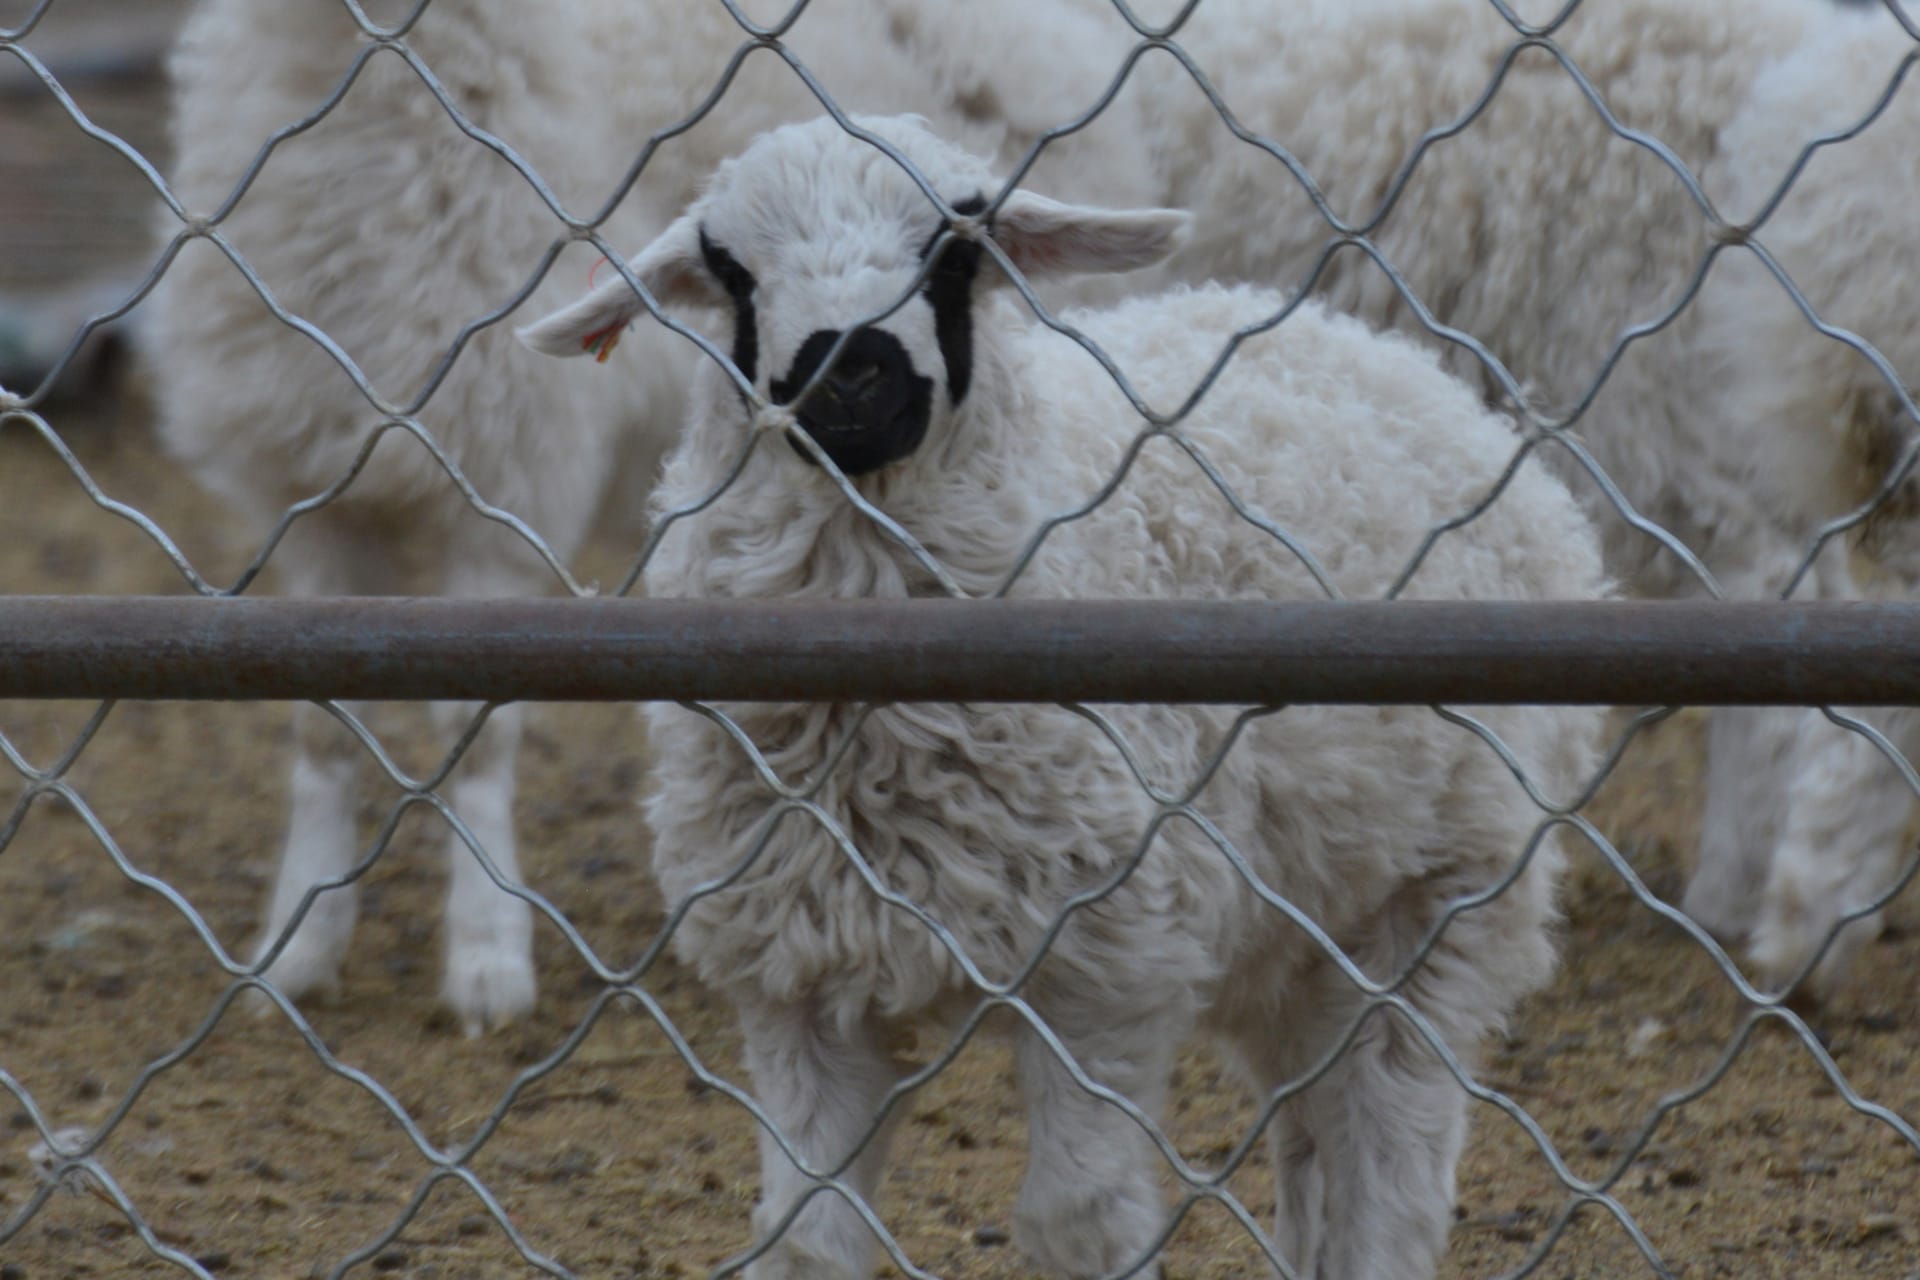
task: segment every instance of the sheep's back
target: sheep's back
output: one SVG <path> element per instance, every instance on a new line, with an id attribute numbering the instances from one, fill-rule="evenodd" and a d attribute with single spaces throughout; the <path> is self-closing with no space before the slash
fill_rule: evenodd
<path id="1" fill-rule="evenodd" d="M 1281 529 L 1311 554 L 1343 597 L 1382 597 L 1415 565 L 1400 594 L 1409 599 L 1595 598 L 1609 591 L 1594 530 L 1571 494 L 1511 428 L 1419 345 L 1307 303 L 1273 330 L 1246 340 L 1178 429 L 1256 520 Z M 1298 707 L 1252 723 L 1200 801 L 1266 882 L 1355 950 L 1366 951 L 1390 904 L 1409 882 L 1428 883 L 1427 905 L 1494 884 L 1514 865 L 1543 816 L 1486 743 L 1421 708 Z M 1324 599 L 1324 589 L 1282 542 L 1240 512 L 1186 452 L 1165 439 L 1148 443 L 1121 486 L 1086 518 L 1055 530 L 1019 591 L 1032 596 Z M 1067 317 L 1094 338 L 1156 409 L 1182 404 L 1236 331 L 1266 321 L 1283 305 L 1277 293 L 1213 286 Z M 1599 715 L 1587 708 L 1494 708 L 1480 714 L 1547 796 L 1569 798 L 1591 768 Z M 1096 491 L 1144 425 L 1093 362 L 1060 344 L 1054 401 L 1086 407 L 1062 451 L 1081 457 L 1084 493 Z M 1227 951 L 1271 944 L 1279 971 L 1313 965 L 1317 953 L 1236 877 L 1214 882 L 1226 862 L 1202 840 L 1184 847 L 1180 874 L 1214 883 L 1195 899 L 1229 904 L 1215 922 Z M 1209 762 L 1224 723 L 1210 710 L 1119 710 L 1119 723 L 1137 728 L 1134 746 L 1174 791 Z M 1509 948 L 1512 974 L 1543 974 L 1550 962 L 1542 932 L 1560 849 L 1548 839 L 1515 890 L 1485 918 L 1492 946 Z M 1080 494 L 1062 494 L 1059 509 L 1076 507 Z"/>
<path id="2" fill-rule="evenodd" d="M 1201 6 L 1180 39 L 1243 125 L 1277 141 L 1300 161 L 1337 216 L 1364 230 L 1436 320 L 1477 336 L 1550 411 L 1564 411 L 1590 386 L 1619 331 L 1677 300 L 1707 244 L 1705 216 L 1662 156 L 1616 135 L 1553 53 L 1537 47 L 1512 52 L 1520 37 L 1490 6 L 1438 0 L 1316 0 L 1283 6 L 1230 0 Z M 1628 0 L 1575 11 L 1553 37 L 1624 127 L 1652 134 L 1719 199 L 1716 136 L 1763 65 L 1794 47 L 1819 7 L 1783 0 L 1730 7 L 1717 0 Z M 1295 177 L 1263 150 L 1236 142 L 1183 70 L 1160 60 L 1128 92 L 1160 101 L 1151 138 L 1173 202 L 1197 212 L 1196 235 L 1164 273 L 1172 279 L 1233 279 L 1292 289 L 1336 238 Z M 1315 289 L 1341 309 L 1415 332 L 1425 327 L 1384 271 L 1351 245 L 1337 250 Z M 1468 118 L 1505 64 L 1498 89 L 1465 129 L 1428 147 L 1397 194 L 1394 185 L 1423 138 Z M 1493 391 L 1495 382 L 1467 350 L 1447 346 L 1449 367 Z"/>
<path id="3" fill-rule="evenodd" d="M 1208 463 L 1225 488 L 1170 438 L 1150 440 L 1118 491 L 1083 520 L 1063 526 L 1045 545 L 1032 573 L 1035 594 L 1310 599 L 1327 594 L 1302 561 L 1262 524 L 1285 532 L 1317 562 L 1338 594 L 1353 598 L 1383 597 L 1412 569 L 1401 594 L 1411 598 L 1582 598 L 1605 589 L 1591 527 L 1563 486 L 1504 418 L 1486 409 L 1471 389 L 1442 371 L 1431 351 L 1308 302 L 1271 330 L 1245 339 L 1175 431 Z M 1097 341 L 1153 408 L 1171 412 L 1191 396 L 1235 333 L 1279 314 L 1285 299 L 1269 291 L 1208 286 L 1066 317 Z M 1058 367 L 1073 371 L 1052 394 L 1058 412 L 1079 422 L 1081 483 L 1088 497 L 1112 474 L 1129 443 L 1148 426 L 1126 403 L 1106 373 L 1064 339 L 1047 338 Z M 1478 510 L 1482 513 L 1455 529 L 1442 528 Z"/>

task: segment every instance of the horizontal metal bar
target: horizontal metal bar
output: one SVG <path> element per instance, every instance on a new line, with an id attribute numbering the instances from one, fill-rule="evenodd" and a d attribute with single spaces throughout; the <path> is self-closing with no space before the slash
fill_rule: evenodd
<path id="1" fill-rule="evenodd" d="M 768 601 L 577 599 L 205 599 L 190 597 L 0 597 L 0 698 L 287 699 L 1038 701 L 1237 703 L 1920 704 L 1920 605 L 1897 603 L 1526 602 Z"/>

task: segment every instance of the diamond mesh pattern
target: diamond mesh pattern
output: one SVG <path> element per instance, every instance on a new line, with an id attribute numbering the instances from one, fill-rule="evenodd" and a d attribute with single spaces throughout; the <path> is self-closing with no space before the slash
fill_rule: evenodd
<path id="1" fill-rule="evenodd" d="M 133 292 L 75 332 L 65 357 L 39 386 L 0 395 L 0 432 L 27 433 L 59 460 L 79 496 L 131 525 L 167 560 L 186 589 L 210 597 L 247 592 L 300 518 L 336 500 L 369 465 L 383 436 L 401 432 L 425 448 L 473 512 L 517 534 L 569 595 L 594 591 L 532 526 L 479 491 L 418 417 L 478 333 L 517 312 L 572 238 L 587 240 L 638 286 L 601 226 L 662 144 L 722 106 L 734 74 L 749 54 L 784 58 L 846 129 L 886 148 L 843 115 L 833 95 L 781 41 L 806 4 L 768 26 L 755 25 L 733 0 L 720 0 L 740 25 L 740 47 L 721 81 L 674 127 L 639 145 L 622 184 L 600 210 L 570 210 L 524 156 L 471 121 L 409 39 L 436 6 L 423 0 L 392 27 L 379 26 L 355 0 L 341 0 L 368 37 L 317 111 L 268 136 L 237 186 L 212 210 L 187 209 L 150 158 L 91 119 L 35 50 L 34 34 L 57 0 L 41 0 L 10 29 L 0 28 L 0 52 L 24 68 L 86 138 L 132 165 L 179 224 Z M 1512 1274 L 1555 1274 L 1556 1252 L 1587 1211 L 1616 1223 L 1651 1276 L 1675 1272 L 1620 1196 L 1630 1173 L 1643 1168 L 1670 1119 L 1724 1082 L 1763 1029 L 1784 1028 L 1845 1106 L 1920 1157 L 1912 1103 L 1863 1097 L 1825 1040 L 1783 996 L 1758 988 L 1715 938 L 1675 908 L 1585 812 L 1635 741 L 1672 712 L 1651 710 L 1626 721 L 1601 769 L 1580 795 L 1546 795 L 1502 738 L 1475 716 L 1436 707 L 1498 757 L 1540 809 L 1539 825 L 1505 881 L 1451 906 L 1402 972 L 1383 982 L 1366 976 L 1313 919 L 1266 887 L 1196 800 L 1253 720 L 1282 713 L 1262 708 L 1239 715 L 1198 777 L 1154 779 L 1112 717 L 1092 707 L 1071 707 L 1121 754 L 1154 807 L 1154 818 L 1114 884 L 1136 866 L 1163 825 L 1179 819 L 1203 831 L 1257 897 L 1308 935 L 1365 998 L 1364 1013 L 1310 1072 L 1264 1100 L 1231 1148 L 1196 1162 L 1141 1107 L 1090 1079 L 1023 992 L 1054 938 L 1114 886 L 1076 898 L 1054 921 L 1024 970 L 1003 981 L 982 973 L 955 937 L 919 904 L 890 888 L 818 796 L 872 708 L 855 713 L 826 765 L 807 778 L 785 779 L 748 732 L 720 707 L 692 706 L 731 738 L 777 803 L 752 862 L 782 819 L 819 823 L 872 892 L 876 909 L 909 913 L 950 953 L 980 994 L 971 1015 L 893 1089 L 868 1138 L 962 1057 L 990 1016 L 1024 1022 L 1083 1090 L 1120 1108 L 1152 1139 L 1176 1196 L 1163 1244 L 1204 1207 L 1219 1209 L 1280 1274 L 1291 1274 L 1261 1218 L 1229 1184 L 1254 1160 L 1262 1128 L 1278 1109 L 1328 1071 L 1373 1018 L 1404 1019 L 1468 1094 L 1517 1125 L 1565 1195 L 1528 1243 Z M 1324 220 L 1330 237 L 1303 283 L 1310 293 L 1339 254 L 1363 254 L 1388 280 L 1417 325 L 1467 354 L 1522 424 L 1510 466 L 1481 502 L 1433 527 L 1388 594 L 1400 595 L 1437 541 L 1499 500 L 1509 478 L 1537 452 L 1562 451 L 1600 487 L 1620 520 L 1651 538 L 1710 594 L 1723 591 L 1694 549 L 1637 509 L 1572 431 L 1633 344 L 1655 341 L 1689 307 L 1722 253 L 1751 253 L 1806 319 L 1809 335 L 1845 344 L 1874 366 L 1909 421 L 1920 415 L 1901 373 L 1867 338 L 1826 320 L 1764 245 L 1765 226 L 1821 149 L 1845 145 L 1888 110 L 1920 57 L 1920 26 L 1889 4 L 1915 43 L 1869 113 L 1851 126 L 1812 141 L 1750 222 L 1729 223 L 1680 157 L 1655 135 L 1627 126 L 1558 37 L 1593 0 L 1572 0 L 1546 23 L 1528 22 L 1501 0 L 1487 0 L 1512 27 L 1512 45 L 1467 113 L 1430 129 L 1400 164 L 1380 207 L 1347 221 L 1327 202 L 1309 169 L 1282 143 L 1245 127 L 1179 39 L 1192 4 L 1161 28 L 1112 0 L 1138 41 L 1101 99 L 1044 134 L 1013 174 L 1016 182 L 1048 146 L 1095 121 L 1146 58 L 1176 58 L 1234 135 L 1292 175 Z M 748 1090 L 702 1058 L 658 991 L 673 933 L 699 896 L 672 903 L 633 957 L 623 960 L 579 929 L 562 905 L 503 875 L 440 791 L 488 722 L 486 709 L 435 766 L 410 773 L 364 721 L 340 704 L 326 708 L 392 791 L 377 833 L 345 882 L 374 879 L 410 810 L 425 810 L 452 828 L 499 886 L 526 901 L 551 928 L 592 996 L 576 1026 L 524 1064 L 457 1142 L 437 1141 L 418 1105 L 336 1051 L 305 1014 L 258 976 L 292 934 L 253 965 L 238 957 L 200 906 L 127 848 L 75 780 L 77 767 L 117 709 L 107 703 L 46 763 L 2 733 L 0 755 L 21 783 L 0 831 L 0 858 L 8 854 L 36 806 L 64 805 L 123 879 L 176 914 L 226 980 L 200 1025 L 153 1057 L 97 1123 L 76 1130 L 59 1124 L 61 1106 L 13 1072 L 0 1039 L 0 1084 L 25 1115 L 37 1179 L 30 1195 L 0 1206 L 0 1254 L 65 1193 L 85 1190 L 109 1203 L 154 1258 L 204 1277 L 219 1267 L 170 1241 L 165 1206 L 142 1202 L 117 1176 L 106 1148 L 132 1131 L 144 1097 L 213 1046 L 236 1001 L 265 998 L 294 1029 L 322 1071 L 360 1092 L 420 1165 L 413 1192 L 380 1229 L 360 1239 L 334 1239 L 321 1273 L 336 1275 L 383 1262 L 445 1184 L 467 1191 L 526 1266 L 553 1275 L 588 1274 L 548 1253 L 554 1224 L 522 1228 L 495 1177 L 482 1176 L 486 1151 L 524 1103 L 563 1075 L 612 1010 L 630 1005 L 652 1023 L 698 1087 L 730 1100 L 797 1163 L 802 1156 Z M 1433 149 L 1478 124 L 1527 50 L 1547 53 L 1614 136 L 1658 158 L 1687 189 L 1704 231 L 1699 263 L 1671 309 L 1621 329 L 1586 390 L 1561 410 L 1545 407 L 1483 341 L 1438 319 L 1375 236 Z M 467 139 L 508 163 L 553 213 L 554 241 L 535 273 L 503 307 L 468 319 L 416 396 L 392 402 L 326 332 L 286 309 L 221 229 L 281 145 L 317 124 L 346 96 L 370 60 L 399 57 Z M 1401 992 L 1453 919 L 1508 889 L 1547 833 L 1563 827 L 1649 916 L 1685 934 L 1740 1000 L 1744 1014 L 1710 1070 L 1658 1100 L 1631 1134 L 1611 1144 L 1599 1173 L 1582 1176 L 1519 1091 L 1467 1068 Z M 149 513 L 102 490 L 57 426 L 49 392 L 93 330 L 133 314 L 191 238 L 216 244 L 278 320 L 326 352 L 379 418 L 337 483 L 284 511 L 235 577 L 216 581 Z M 1183 416 L 1206 395 L 1241 339 L 1287 321 L 1292 306 L 1235 338 L 1181 405 L 1150 405 L 1098 346 L 1057 319 L 989 242 L 1030 306 L 1100 360 L 1141 414 L 1142 426 L 1120 469 L 1086 506 L 1048 521 L 989 594 L 1006 594 L 1059 526 L 1087 515 L 1114 492 L 1150 441 L 1171 440 L 1244 523 L 1281 542 L 1334 598 L 1332 578 L 1294 534 L 1246 503 L 1181 428 Z M 1858 529 L 1906 485 L 1920 448 L 1913 433 L 1869 501 L 1808 531 L 1790 595 L 1829 545 Z M 846 1179 L 843 1166 L 807 1170 L 819 1195 L 847 1197 L 903 1275 L 931 1275 Z M 845 498 L 898 540 L 944 592 L 968 594 L 941 562 L 840 476 Z M 1827 708 L 1831 723 L 1867 740 L 1918 796 L 1920 776 L 1879 728 L 1857 716 Z M 722 497 L 725 487 L 658 522 L 616 586 L 625 595 L 678 521 Z M 764 423 L 747 450 L 793 421 L 732 372 Z M 650 311 L 723 366 L 727 356 L 647 300 Z M 1892 1229 L 1920 1251 L 1911 1185 Z M 1920 870 L 1910 857 L 1902 874 L 1857 920 L 1892 902 Z M 746 1266 L 773 1242 L 765 1237 L 718 1267 L 723 1274 Z"/>

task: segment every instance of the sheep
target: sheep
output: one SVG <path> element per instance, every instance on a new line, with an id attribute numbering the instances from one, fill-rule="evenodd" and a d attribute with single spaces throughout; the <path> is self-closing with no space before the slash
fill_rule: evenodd
<path id="1" fill-rule="evenodd" d="M 1822 318 L 1871 342 L 1895 371 L 1894 383 L 1854 348 L 1816 333 L 1789 294 L 1753 254 L 1730 253 L 1716 288 L 1700 298 L 1702 344 L 1726 378 L 1715 406 L 1726 424 L 1744 424 L 1758 499 L 1803 532 L 1867 505 L 1916 437 L 1910 388 L 1920 384 L 1920 347 L 1906 284 L 1920 268 L 1920 241 L 1911 230 L 1910 211 L 1920 199 L 1920 173 L 1912 163 L 1911 140 L 1920 128 L 1920 100 L 1906 83 L 1871 125 L 1847 142 L 1819 150 L 1755 234 Z M 1871 906 L 1897 882 L 1913 856 L 1902 837 L 1911 815 L 1913 793 L 1870 742 L 1806 714 L 1788 745 L 1789 788 L 1750 782 L 1744 800 L 1768 815 L 1771 837 L 1719 872 L 1712 902 L 1735 932 L 1747 924 L 1749 954 L 1767 981 L 1788 982 L 1816 960 L 1805 989 L 1816 1000 L 1830 997 L 1856 954 L 1879 930 L 1877 912 L 1841 929 L 1842 920 Z M 1831 18 L 1799 48 L 1766 69 L 1722 135 L 1730 216 L 1748 224 L 1773 200 L 1810 138 L 1854 129 L 1874 108 L 1916 39 L 1877 10 Z M 1920 585 L 1920 526 L 1914 522 L 1916 482 L 1909 476 L 1858 534 L 1854 564 L 1831 552 L 1819 565 L 1826 595 L 1912 595 Z M 1910 760 L 1920 759 L 1920 719 L 1906 709 L 1868 716 Z"/>
<path id="2" fill-rule="evenodd" d="M 1176 35 L 1242 126 L 1291 150 L 1337 213 L 1362 229 L 1438 323 L 1473 336 L 1508 369 L 1536 414 L 1556 421 L 1583 407 L 1572 428 L 1632 505 L 1699 555 L 1729 597 L 1778 597 L 1792 584 L 1814 526 L 1862 497 L 1893 455 L 1854 443 L 1835 450 L 1826 430 L 1862 385 L 1837 347 L 1808 360 L 1796 352 L 1821 346 L 1800 317 L 1775 304 L 1782 326 L 1764 340 L 1751 336 L 1725 259 L 1674 323 L 1632 344 L 1609 370 L 1606 358 L 1629 326 L 1662 320 L 1681 302 L 1718 232 L 1664 158 L 1615 134 L 1552 53 L 1514 48 L 1520 37 L 1490 5 L 1431 0 L 1309 0 L 1277 7 L 1254 0 L 1207 0 Z M 1914 41 L 1882 8 L 1856 15 L 1789 0 L 1624 0 L 1579 6 L 1553 36 L 1623 125 L 1654 136 L 1687 166 L 1722 212 L 1742 185 L 1731 122 L 1739 112 L 1766 117 L 1748 131 L 1774 150 L 1769 183 L 1813 136 L 1864 115 Z M 1762 916 L 1782 910 L 1784 890 L 1761 912 L 1753 888 L 1787 827 L 1812 821 L 1817 840 L 1886 848 L 1905 816 L 1906 788 L 1863 744 L 1824 748 L 1801 714 L 1774 710 L 1721 710 L 1710 718 L 1705 818 L 1685 910 L 1728 941 L 1753 931 L 1752 960 L 1768 981 L 1790 980 L 1858 891 L 1819 890 L 1792 945 Z M 1196 233 L 1153 281 L 1221 279 L 1300 285 L 1337 237 L 1300 185 L 1274 157 L 1233 137 L 1182 66 L 1159 54 L 1143 59 L 1110 121 L 1089 129 L 1090 169 L 1148 149 L 1156 201 L 1195 210 Z M 1477 380 L 1496 403 L 1509 389 L 1468 346 L 1438 341 L 1383 269 L 1348 246 L 1329 257 L 1313 291 L 1338 309 L 1436 341 L 1450 369 Z M 1644 595 L 1689 594 L 1702 588 L 1690 566 L 1620 515 L 1610 494 L 1572 463 L 1565 472 L 1601 526 L 1612 569 Z M 1810 261 L 1865 288 L 1892 288 L 1843 197 L 1808 225 Z M 1879 148 L 1833 152 L 1828 191 L 1879 191 L 1911 180 L 1888 122 Z M 1825 43 L 1853 48 L 1853 58 L 1784 110 L 1744 106 L 1786 58 L 1826 67 Z M 1463 131 L 1434 143 L 1396 195 L 1394 181 L 1427 133 L 1466 118 L 1512 51 L 1498 91 Z M 1831 554 L 1811 574 L 1812 590 L 1829 598 L 1853 593 L 1847 567 Z M 1829 992 L 1852 947 L 1830 953 L 1808 991 Z M 1829 876 L 1847 877 L 1884 855 L 1829 857 Z M 1898 237 L 1900 201 L 1888 197 L 1878 234 Z M 1797 820 L 1784 811 L 1787 795 L 1824 797 Z M 1801 379 L 1791 394 L 1747 366 Z M 1782 415 L 1773 405 L 1812 399 L 1808 412 Z M 1872 411 L 1890 420 L 1891 397 L 1882 387 Z"/>
<path id="3" fill-rule="evenodd" d="M 1196 802 L 1262 881 L 1257 893 L 1194 822 L 1152 828 L 1157 808 L 1110 741 L 1062 706 L 728 705 L 720 708 L 783 778 L 811 778 L 820 820 L 789 814 L 729 731 L 676 705 L 643 709 L 656 758 L 644 803 L 658 885 L 678 912 L 677 954 L 737 1007 L 757 1103 L 800 1160 L 872 1200 L 886 1155 L 888 1097 L 906 1069 L 887 1049 L 906 1028 L 955 1021 L 978 1001 L 966 964 L 997 984 L 1018 974 L 1075 894 L 1111 891 L 1069 919 L 1021 994 L 1088 1076 L 1157 1116 L 1177 1046 L 1199 1029 L 1223 1039 L 1255 1091 L 1269 1095 L 1362 1025 L 1329 1073 L 1278 1113 L 1271 1138 L 1280 1184 L 1274 1241 L 1300 1276 L 1429 1277 L 1445 1241 L 1467 1098 L 1438 1055 L 1397 1015 L 1362 1018 L 1363 998 L 1326 954 L 1261 898 L 1277 893 L 1311 917 L 1376 981 L 1406 966 L 1448 906 L 1513 877 L 1510 887 L 1449 922 L 1401 991 L 1461 1061 L 1551 967 L 1552 890 L 1563 855 L 1550 830 L 1517 867 L 1544 816 L 1484 742 L 1422 709 L 1298 708 L 1250 722 Z M 644 571 L 656 597 L 907 598 L 941 590 L 926 562 L 849 500 L 843 484 L 899 525 L 964 592 L 999 591 L 1045 522 L 1089 502 L 1118 471 L 1144 425 L 1103 367 L 1011 300 L 989 253 L 1031 275 L 1140 269 L 1176 248 L 1187 219 L 1164 209 L 1113 213 L 1001 188 L 988 165 L 907 118 L 861 118 L 947 202 L 946 219 L 897 161 L 825 120 L 775 129 L 721 168 L 693 207 L 628 263 L 663 306 L 734 305 L 737 373 L 705 361 L 652 510 L 678 514 Z M 1419 347 L 1309 304 L 1244 344 L 1177 429 L 1251 511 L 1303 540 L 1343 594 L 1383 594 L 1431 527 L 1485 498 L 1519 446 L 1512 427 Z M 1051 532 L 1008 589 L 1014 597 L 1314 599 L 1323 593 L 1298 557 L 1232 509 L 1179 448 L 1147 441 L 1110 497 Z M 1015 1047 L 1030 1115 L 1030 1159 L 1015 1215 L 1018 1240 L 1040 1263 L 1066 1276 L 1108 1275 L 1144 1259 L 1165 1220 L 1148 1137 L 1125 1113 L 1085 1092 L 1031 1023 L 1020 1024 Z M 1410 597 L 1592 597 L 1607 590 L 1596 535 L 1565 486 L 1530 462 L 1482 516 L 1441 538 L 1409 583 Z M 1281 312 L 1279 292 L 1207 285 L 1067 314 L 1156 406 L 1180 403 L 1228 342 Z M 872 1270 L 872 1239 L 856 1209 L 801 1170 L 766 1132 L 756 1234 L 773 1239 L 749 1275 L 860 1276 Z M 1220 708 L 1124 707 L 1104 713 L 1148 776 L 1176 793 L 1199 778 L 1235 722 Z M 1495 708 L 1487 719 L 1548 794 L 1565 795 L 1593 765 L 1599 714 L 1591 708 Z M 576 356 L 641 314 L 641 301 L 620 281 L 520 332 L 538 351 Z M 880 883 L 918 905 L 959 943 L 949 952 L 915 917 L 877 902 L 831 833 L 845 833 Z"/>
<path id="4" fill-rule="evenodd" d="M 664 329 L 634 340 L 667 343 L 643 380 L 605 381 L 574 394 L 565 438 L 548 431 L 558 385 L 552 370 L 484 322 L 511 304 L 565 228 L 509 163 L 462 133 L 408 65 L 382 50 L 316 127 L 281 144 L 231 213 L 216 223 L 287 311 L 322 329 L 364 373 L 377 398 L 363 396 L 325 348 L 274 319 L 241 273 L 206 239 L 187 241 L 152 301 L 146 330 L 162 443 L 202 482 L 265 529 L 296 504 L 339 488 L 334 500 L 300 515 L 271 557 L 292 595 L 430 592 L 472 597 L 540 592 L 554 573 L 517 533 L 475 512 L 426 446 L 390 431 L 361 471 L 354 462 L 391 413 L 417 408 L 417 422 L 484 500 L 525 522 L 564 563 L 579 545 L 613 462 L 646 484 L 683 402 L 684 347 Z M 522 154 L 575 214 L 599 209 L 643 139 L 693 113 L 747 37 L 722 6 L 583 0 L 538 16 L 512 0 L 434 6 L 404 36 L 469 119 Z M 1116 37 L 1062 0 L 1012 0 L 823 1 L 809 7 L 786 41 L 829 89 L 853 103 L 922 107 L 983 146 L 1019 156 L 1043 129 L 1094 103 L 1109 70 L 1061 59 L 1046 94 L 1014 95 L 1037 54 L 1018 48 L 1020 31 L 1051 21 L 1066 48 L 1101 48 Z M 325 102 L 366 38 L 340 3 L 205 0 L 172 51 L 174 190 L 194 218 L 210 218 L 240 181 L 270 133 L 306 118 Z M 292 936 L 288 927 L 305 896 L 353 868 L 356 744 L 312 707 L 297 709 L 288 835 L 256 957 L 286 941 L 264 973 L 292 998 L 336 987 L 355 920 L 351 885 L 320 894 Z M 532 1006 L 531 912 L 452 836 L 445 997 L 470 1034 L 509 1021 Z M 812 92 L 771 53 L 754 52 L 720 102 L 688 132 L 664 142 L 602 232 L 627 244 L 662 228 L 713 163 L 771 124 L 818 111 Z M 519 881 L 511 815 L 520 708 L 498 707 L 456 774 L 448 798 L 503 881 Z M 588 272 L 586 246 L 573 246 L 532 295 L 531 306 L 549 307 Z M 470 705 L 438 704 L 434 719 L 449 736 L 473 717 Z M 479 324 L 442 375 L 442 363 L 472 324 Z M 181 235 L 179 218 L 164 214 L 162 238 Z"/>

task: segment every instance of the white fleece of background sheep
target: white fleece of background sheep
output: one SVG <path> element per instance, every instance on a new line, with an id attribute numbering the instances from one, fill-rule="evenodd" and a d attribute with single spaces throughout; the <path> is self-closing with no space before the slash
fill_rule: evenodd
<path id="1" fill-rule="evenodd" d="M 1750 254 L 1734 253 L 1723 264 L 1723 286 L 1703 298 L 1703 333 L 1716 367 L 1727 370 L 1714 401 L 1724 423 L 1744 425 L 1753 485 L 1763 502 L 1806 531 L 1869 500 L 1916 430 L 1884 375 L 1852 348 L 1817 334 L 1780 284 Z M 1768 816 L 1772 828 L 1706 894 L 1690 893 L 1688 905 L 1709 905 L 1751 927 L 1750 953 L 1764 976 L 1783 981 L 1807 965 L 1843 917 L 1870 905 L 1891 887 L 1914 854 L 1905 837 L 1913 796 L 1893 766 L 1866 740 L 1808 714 L 1792 716 L 1784 788 L 1767 775 L 1730 778 L 1738 804 Z M 1912 283 L 1920 274 L 1920 245 L 1911 216 L 1920 194 L 1912 141 L 1920 134 L 1920 95 L 1911 71 L 1883 115 L 1857 137 L 1816 153 L 1758 236 L 1825 321 L 1855 332 L 1878 348 L 1909 387 L 1920 387 L 1920 335 Z M 1771 198 L 1810 137 L 1855 126 L 1888 87 L 1896 60 L 1912 51 L 1913 41 L 1878 12 L 1833 14 L 1802 47 L 1765 71 L 1722 137 L 1732 216 L 1745 220 Z M 1920 583 L 1920 527 L 1911 477 L 1864 530 L 1857 576 L 1831 551 L 1822 561 L 1819 587 L 1823 595 L 1875 594 L 1909 597 Z M 1881 923 L 1875 914 L 1844 930 L 1813 972 L 1812 991 L 1827 995 Z M 1911 760 L 1920 759 L 1920 718 L 1905 710 L 1862 712 Z"/>

